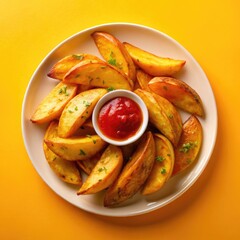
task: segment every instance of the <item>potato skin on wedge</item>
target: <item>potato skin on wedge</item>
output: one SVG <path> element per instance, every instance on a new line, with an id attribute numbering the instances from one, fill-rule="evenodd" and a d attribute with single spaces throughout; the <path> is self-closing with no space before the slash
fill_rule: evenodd
<path id="1" fill-rule="evenodd" d="M 115 180 L 118 176 L 122 168 L 123 162 L 123 156 L 120 147 L 112 145 L 109 145 L 105 150 L 102 155 L 99 161 L 98 161 L 90 174 L 77 193 L 78 195 L 83 194 L 91 194 L 96 193 L 110 186 Z"/>
<path id="2" fill-rule="evenodd" d="M 177 145 L 179 139 L 178 134 L 179 136 L 179 129 L 176 130 L 172 124 L 172 116 L 168 116 L 166 110 L 166 106 L 161 104 L 161 101 L 164 101 L 164 104 L 167 100 L 165 99 L 161 100 L 159 96 L 157 99 L 154 93 L 149 92 L 142 89 L 138 89 L 134 91 L 136 94 L 140 96 L 146 105 L 149 113 L 149 119 L 152 124 L 165 136 L 175 145 Z M 169 106 L 172 103 L 168 102 Z"/>
<path id="3" fill-rule="evenodd" d="M 160 190 L 168 180 L 171 177 L 174 164 L 174 160 L 175 158 L 174 153 L 174 149 L 171 143 L 167 138 L 160 134 L 154 134 L 154 138 L 156 150 L 156 154 L 154 164 L 151 172 L 145 183 L 143 188 L 141 192 L 143 196 L 144 195 L 148 195 L 156 192 Z"/>
<path id="4" fill-rule="evenodd" d="M 59 120 L 58 133 L 59 136 L 65 138 L 72 136 L 83 124 L 91 115 L 95 106 L 98 101 L 103 95 L 107 93 L 107 90 L 102 88 L 96 88 L 98 89 L 93 89 L 80 93 L 70 100 L 63 110 L 63 111 Z"/>
<path id="5" fill-rule="evenodd" d="M 30 120 L 34 123 L 38 123 L 40 124 L 50 122 L 50 121 L 58 118 L 61 114 L 64 108 L 69 101 L 76 95 L 77 89 L 77 85 L 73 84 L 68 84 L 60 82 L 54 87 L 51 91 L 42 101 L 38 106 L 31 118 Z"/>
<path id="6" fill-rule="evenodd" d="M 190 166 L 196 159 L 202 145 L 203 133 L 201 124 L 197 117 L 193 115 L 192 115 L 184 122 L 183 127 L 183 129 L 181 137 L 178 145 L 175 149 L 175 162 L 172 175 L 175 175 L 181 172 Z"/>
<path id="7" fill-rule="evenodd" d="M 121 203 L 125 201 L 135 195 L 139 190 L 144 183 L 151 172 L 155 157 L 155 145 L 152 133 L 147 131 L 143 136 L 138 146 L 131 159 L 127 162 L 119 176 L 116 180 L 108 189 L 105 194 L 104 201 L 104 207 L 112 207 Z"/>
<path id="8" fill-rule="evenodd" d="M 135 65 L 131 57 L 122 42 L 121 42 L 114 36 L 109 33 L 105 32 L 101 32 L 97 31 L 99 32 L 95 32 L 91 35 L 94 40 L 97 47 L 100 53 L 105 60 L 110 64 L 114 66 L 127 75 L 130 79 L 135 80 L 136 76 L 136 72 Z"/>
<path id="9" fill-rule="evenodd" d="M 133 88 L 133 84 L 132 80 L 128 78 L 125 74 L 118 70 L 116 68 L 105 62 L 100 60 L 85 60 L 76 65 L 72 68 L 70 70 L 64 77 L 63 82 L 70 83 L 86 85 L 95 87 L 106 88 L 123 89 L 130 90 Z"/>
<path id="10" fill-rule="evenodd" d="M 79 171 L 75 162 L 71 162 L 61 158 L 51 151 L 45 143 L 43 143 L 43 148 L 46 160 L 51 168 L 62 181 L 72 184 L 77 185 L 82 185 L 82 180 L 81 175 Z"/>
<path id="11" fill-rule="evenodd" d="M 170 58 L 166 58 L 158 56 L 146 51 L 131 44 L 126 42 L 123 43 L 133 60 L 136 65 L 147 73 L 153 76 L 171 76 L 177 73 L 182 69 L 185 64 L 186 60 L 178 60 Z"/>
<path id="12" fill-rule="evenodd" d="M 141 89 L 148 91 L 151 91 L 148 85 L 149 82 L 153 77 L 140 69 L 137 69 L 136 74 L 137 81 Z"/>
<path id="13" fill-rule="evenodd" d="M 83 54 L 75 54 L 67 56 L 58 61 L 56 64 L 54 64 L 47 75 L 48 76 L 55 79 L 62 80 L 68 71 L 77 64 L 87 59 L 90 60 L 98 60 L 99 58 L 93 55 L 89 54 L 81 53 Z"/>
<path id="14" fill-rule="evenodd" d="M 202 101 L 200 97 L 197 92 L 186 83 L 180 80 L 174 78 L 166 77 L 155 77 L 148 84 L 150 89 L 157 94 L 167 99 L 171 102 L 176 106 L 183 110 L 192 114 L 195 114 L 202 117 L 204 116 L 204 111 Z"/>
<path id="15" fill-rule="evenodd" d="M 55 154 L 64 159 L 72 161 L 81 160 L 85 160 L 93 156 L 101 150 L 107 145 L 98 135 L 80 136 L 78 137 L 62 138 L 58 136 L 58 122 L 56 121 L 52 121 L 54 122 L 51 122 L 48 128 L 48 134 L 45 136 L 44 141 L 47 145 Z"/>

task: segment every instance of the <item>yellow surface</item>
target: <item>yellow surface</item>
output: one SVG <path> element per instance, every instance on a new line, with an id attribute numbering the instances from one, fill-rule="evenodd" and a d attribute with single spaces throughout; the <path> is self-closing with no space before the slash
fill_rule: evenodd
<path id="1" fill-rule="evenodd" d="M 239 72 L 240 40 L 240 4 L 238 0 L 166 1 L 155 0 L 141 1 L 137 0 L 117 1 L 101 0 L 97 1 L 91 0 L 84 1 L 74 0 L 65 1 L 61 0 L 28 0 L 24 1 L 16 0 L 1 1 L 0 10 L 0 24 L 1 112 L 1 142 L 0 187 L 1 191 L 0 204 L 0 239 L 116 239 L 231 239 L 240 239 L 239 223 L 240 211 L 240 150 L 240 110 L 239 91 L 240 87 Z M 204 69 L 212 85 L 218 106 L 219 124 L 218 137 L 215 149 L 206 170 L 192 188 L 176 201 L 161 209 L 145 215 L 127 218 L 113 218 L 97 216 L 83 211 L 71 205 L 59 197 L 45 184 L 36 171 L 27 155 L 22 139 L 20 115 L 23 97 L 30 78 L 39 63 L 53 47 L 66 38 L 83 29 L 97 24 L 121 21 L 143 24 L 157 29 L 164 32 L 177 40 L 190 51 Z"/>

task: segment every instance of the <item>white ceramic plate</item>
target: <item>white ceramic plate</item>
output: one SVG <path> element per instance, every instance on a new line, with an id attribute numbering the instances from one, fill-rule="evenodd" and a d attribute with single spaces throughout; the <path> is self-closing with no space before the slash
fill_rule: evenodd
<path id="1" fill-rule="evenodd" d="M 29 156 L 35 168 L 44 181 L 60 196 L 72 204 L 84 210 L 97 214 L 109 216 L 131 216 L 146 213 L 162 207 L 178 198 L 182 194 L 196 181 L 203 171 L 206 166 L 214 148 L 217 132 L 217 111 L 214 96 L 208 79 L 199 65 L 189 52 L 173 39 L 165 34 L 151 28 L 135 24 L 121 23 L 113 23 L 93 27 L 82 31 L 76 34 L 62 42 L 47 55 L 36 70 L 31 79 L 28 86 L 23 103 L 22 114 L 22 129 L 25 146 Z M 79 53 L 91 53 L 100 56 L 90 34 L 97 30 L 106 31 L 113 34 L 122 41 L 126 41 L 146 50 L 161 56 L 187 60 L 183 71 L 177 77 L 183 80 L 191 86 L 198 92 L 202 99 L 206 114 L 204 119 L 200 119 L 203 129 L 204 136 L 202 148 L 197 161 L 192 167 L 183 173 L 171 179 L 161 191 L 148 197 L 143 197 L 138 193 L 131 199 L 122 205 L 116 208 L 104 208 L 102 202 L 103 193 L 99 194 L 86 196 L 76 196 L 76 188 L 64 183 L 56 177 L 46 162 L 42 148 L 42 142 L 46 125 L 41 126 L 31 123 L 30 118 L 34 110 L 45 95 L 56 85 L 57 81 L 47 77 L 48 72 L 55 62 L 67 55 Z M 184 121 L 189 115 L 181 112 Z"/>

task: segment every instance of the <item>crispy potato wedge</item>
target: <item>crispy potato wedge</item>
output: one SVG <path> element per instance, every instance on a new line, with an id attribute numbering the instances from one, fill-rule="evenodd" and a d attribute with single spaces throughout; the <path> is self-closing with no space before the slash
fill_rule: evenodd
<path id="1" fill-rule="evenodd" d="M 135 80 L 136 76 L 136 72 L 135 65 L 131 57 L 122 42 L 121 42 L 114 36 L 108 33 L 104 32 L 95 32 L 90 36 L 92 36 L 99 51 L 103 58 L 110 64 L 116 67 L 121 71 L 127 75 L 130 79 Z"/>
<path id="2" fill-rule="evenodd" d="M 115 68 L 109 64 L 103 61 L 99 60 L 84 60 L 70 69 L 70 70 L 64 77 L 63 82 L 68 83 L 72 83 L 92 86 L 95 87 L 105 88 L 122 89 L 131 90 L 133 86 L 132 80 L 120 71 Z"/>
<path id="3" fill-rule="evenodd" d="M 155 99 L 162 108 L 169 120 L 173 130 L 173 136 L 172 142 L 174 146 L 177 146 L 178 143 L 181 135 L 182 129 L 182 120 L 180 115 L 176 108 L 173 106 L 171 102 L 170 102 L 166 99 L 152 92 L 152 94 Z"/>
<path id="4" fill-rule="evenodd" d="M 44 141 L 47 145 L 55 154 L 64 159 L 72 161 L 80 160 L 84 160 L 88 159 L 96 154 L 104 148 L 107 144 L 97 135 L 90 135 L 82 137 L 82 136 L 78 137 L 64 138 L 59 137 L 58 134 L 58 123 L 57 121 L 53 121 L 50 125 L 48 130 L 48 134 L 44 139 Z"/>
<path id="5" fill-rule="evenodd" d="M 102 153 L 102 152 L 103 151 L 97 153 L 97 154 L 90 158 L 82 161 L 77 161 L 78 166 L 88 175 L 90 175 L 90 174 L 95 166 L 97 162 L 98 162 L 101 157 Z"/>
<path id="6" fill-rule="evenodd" d="M 148 132 L 143 135 L 140 143 L 131 158 L 124 167 L 118 178 L 114 182 L 108 189 L 105 194 L 104 201 L 104 207 L 111 207 L 121 203 L 125 201 L 135 195 L 139 190 L 144 183 L 151 172 L 155 157 L 155 145 L 152 133 Z"/>
<path id="7" fill-rule="evenodd" d="M 160 190 L 168 180 L 171 176 L 174 164 L 174 151 L 173 147 L 171 143 L 167 138 L 160 134 L 154 134 L 154 138 L 156 151 L 156 155 L 153 167 L 151 172 L 141 192 L 144 195 L 148 195 L 156 192 Z"/>
<path id="8" fill-rule="evenodd" d="M 86 91 L 85 91 L 77 95 L 69 101 L 62 112 L 61 116 L 59 120 L 58 133 L 59 137 L 67 138 L 68 137 L 72 136 L 83 124 L 91 115 L 95 106 L 98 101 L 103 95 L 107 93 L 107 90 L 103 88 L 95 88 L 97 89 L 93 89 Z"/>
<path id="9" fill-rule="evenodd" d="M 153 76 L 171 76 L 177 73 L 182 69 L 185 64 L 186 60 L 178 60 L 170 58 L 166 58 L 158 56 L 155 55 L 149 52 L 143 50 L 129 43 L 125 42 L 122 44 L 124 44 L 126 48 L 133 60 L 136 65 L 147 73 Z"/>
<path id="10" fill-rule="evenodd" d="M 202 117 L 204 116 L 204 111 L 202 101 L 200 97 L 197 92 L 193 89 L 186 83 L 180 80 L 174 78 L 166 77 L 154 77 L 149 83 L 149 88 L 154 92 L 169 100 L 171 102 L 176 106 L 183 110 L 192 114 L 195 114 Z"/>
<path id="11" fill-rule="evenodd" d="M 149 81 L 153 78 L 152 76 L 146 73 L 142 70 L 141 69 L 137 69 L 136 73 L 137 81 L 141 89 L 148 91 L 151 91 L 148 85 Z"/>
<path id="12" fill-rule="evenodd" d="M 115 180 L 119 174 L 121 170 L 123 163 L 123 158 L 122 153 L 120 147 L 112 145 L 109 145 L 105 150 L 102 155 L 100 159 L 96 164 L 94 168 L 90 174 L 77 193 L 78 195 L 83 194 L 91 194 L 96 193 L 110 186 Z"/>
<path id="13" fill-rule="evenodd" d="M 43 148 L 46 160 L 51 168 L 62 181 L 72 184 L 77 185 L 82 185 L 82 180 L 81 175 L 75 162 L 71 162 L 61 158 L 51 151 L 45 143 L 43 143 Z"/>
<path id="14" fill-rule="evenodd" d="M 181 172 L 187 168 L 195 161 L 200 150 L 202 144 L 203 134 L 202 127 L 200 121 L 193 115 L 191 115 L 185 122 L 183 125 L 183 129 L 181 137 L 178 145 L 176 149 L 175 150 L 175 162 L 173 171 L 172 175 L 175 175 Z"/>
<path id="15" fill-rule="evenodd" d="M 90 118 L 84 122 L 82 126 L 78 128 L 78 129 L 74 134 L 73 136 L 83 136 L 96 135 L 95 129 L 94 128 L 92 124 L 92 119 Z"/>
<path id="16" fill-rule="evenodd" d="M 55 64 L 53 66 L 50 70 L 47 75 L 52 78 L 60 80 L 62 80 L 68 71 L 77 64 L 87 59 L 90 60 L 96 60 L 100 58 L 90 54 L 81 53 L 83 54 L 76 54 L 70 55 L 65 57 L 60 60 Z"/>
<path id="17" fill-rule="evenodd" d="M 142 98 L 146 105 L 149 113 L 149 121 L 165 136 L 174 144 L 177 142 L 175 130 L 172 125 L 171 122 L 171 117 L 168 116 L 165 109 L 162 105 L 158 103 L 158 100 L 156 100 L 153 94 L 153 93 L 140 89 L 133 91 Z"/>
<path id="18" fill-rule="evenodd" d="M 38 106 L 31 118 L 30 120 L 35 123 L 39 123 L 40 124 L 44 123 L 49 122 L 54 119 L 57 119 L 61 114 L 65 106 L 76 94 L 77 89 L 77 85 L 73 84 L 68 84 L 60 82 L 54 87 L 51 91 L 42 101 Z"/>

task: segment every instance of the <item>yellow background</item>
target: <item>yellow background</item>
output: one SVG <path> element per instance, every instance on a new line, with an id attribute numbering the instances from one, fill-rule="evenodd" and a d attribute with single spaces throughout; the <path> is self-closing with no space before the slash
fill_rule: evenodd
<path id="1" fill-rule="evenodd" d="M 189 0 L 173 1 L 150 0 L 145 1 L 133 0 L 122 1 L 104 0 L 97 1 L 91 0 L 39 0 L 7 0 L 0 3 L 0 51 L 1 87 L 0 91 L 1 103 L 0 129 L 1 133 L 0 188 L 1 193 L 0 202 L 0 239 L 115 239 L 175 239 L 240 239 L 240 153 L 240 109 L 239 93 L 240 87 L 239 73 L 240 63 L 240 4 L 238 0 L 207 0 L 197 1 Z M 37 66 L 52 48 L 66 38 L 79 31 L 92 26 L 109 22 L 131 22 L 145 25 L 158 29 L 174 38 L 190 51 L 203 68 L 208 77 L 211 84 L 217 101 L 219 122 L 218 136 L 214 152 L 206 169 L 194 186 L 178 199 L 162 209 L 140 216 L 125 218 L 113 218 L 98 216 L 85 212 L 71 205 L 59 197 L 45 184 L 36 171 L 27 155 L 22 139 L 20 118 L 23 97 L 30 78 Z"/>

